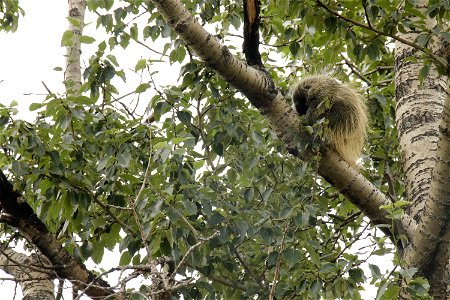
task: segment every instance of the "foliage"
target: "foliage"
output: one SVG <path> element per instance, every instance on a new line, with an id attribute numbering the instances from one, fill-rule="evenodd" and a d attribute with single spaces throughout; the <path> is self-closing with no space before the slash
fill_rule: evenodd
<path id="1" fill-rule="evenodd" d="M 98 42 L 98 49 L 84 72 L 83 96 L 73 97 L 51 94 L 42 102 L 29 107 L 39 115 L 33 123 L 17 120 L 11 107 L 1 107 L 0 164 L 13 175 L 16 188 L 22 191 L 40 217 L 78 259 L 101 262 L 105 249 L 113 250 L 117 245 L 121 254 L 120 265 L 143 264 L 164 256 L 172 257 L 176 265 L 184 260 L 177 272 L 185 277 L 193 276 L 196 283 L 176 290 L 187 299 L 216 299 L 267 298 L 275 276 L 280 276 L 275 293 L 277 298 L 327 298 L 361 299 L 362 284 L 369 282 L 380 287 L 376 299 L 391 299 L 398 290 L 396 282 L 401 273 L 383 274 L 377 265 L 370 265 L 370 274 L 363 271 L 362 265 L 370 256 L 394 253 L 394 247 L 369 224 L 358 211 L 333 188 L 317 176 L 316 161 L 301 162 L 289 155 L 259 113 L 235 90 L 197 59 L 162 19 L 153 6 L 146 1 L 132 0 L 114 3 L 110 1 L 87 1 L 88 9 L 98 14 L 97 27 L 104 27 L 110 36 L 107 40 Z M 413 12 L 412 1 L 406 1 L 406 9 L 399 12 L 397 1 L 321 1 L 285 1 L 264 1 L 262 9 L 263 58 L 273 78 L 286 94 L 291 83 L 299 77 L 335 66 L 333 70 L 338 78 L 351 81 L 366 92 L 372 121 L 372 130 L 363 160 L 365 175 L 385 193 L 391 187 L 400 200 L 404 193 L 394 121 L 394 109 L 392 36 L 408 27 L 422 28 L 422 24 L 412 24 L 408 16 Z M 187 1 L 183 3 L 239 57 L 241 40 L 234 35 L 241 27 L 242 1 Z M 133 71 L 123 71 L 113 52 L 137 42 L 149 45 L 155 42 L 163 44 L 159 59 L 181 65 L 178 83 L 162 88 L 154 84 L 153 77 L 158 74 L 155 59 L 139 58 Z M 146 78 L 135 88 L 135 97 L 149 102 L 145 110 L 136 112 L 120 94 L 116 84 L 132 72 Z M 432 1 L 428 14 L 440 21 L 448 16 L 448 1 Z M 433 32 L 425 32 L 418 45 L 425 47 L 431 33 L 448 39 L 448 33 L 441 31 L 439 21 Z M 383 35 L 344 20 L 326 10 L 324 6 L 350 19 L 380 30 Z M 349 250 L 359 239 L 365 239 L 368 253 Z M 411 289 L 420 296 L 426 282 L 411 281 Z M 227 285 L 214 280 L 215 276 L 227 279 Z M 85 43 L 95 42 L 91 37 L 85 37 Z M 62 37 L 63 46 L 70 37 Z"/>
<path id="2" fill-rule="evenodd" d="M 0 3 L 0 30 L 9 31 L 16 31 L 18 26 L 18 22 L 20 15 L 24 15 L 24 11 L 19 5 L 19 0 L 2 0 Z"/>

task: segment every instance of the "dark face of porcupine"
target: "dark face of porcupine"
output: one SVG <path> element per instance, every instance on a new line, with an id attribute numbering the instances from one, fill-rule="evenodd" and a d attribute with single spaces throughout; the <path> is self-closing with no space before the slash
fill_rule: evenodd
<path id="1" fill-rule="evenodd" d="M 305 116 L 305 120 L 309 123 L 314 123 L 319 116 L 324 117 L 318 110 L 317 107 L 323 99 L 319 99 L 318 97 L 321 97 L 322 91 L 321 92 L 323 80 L 318 77 L 311 77 L 302 80 L 296 87 L 292 97 L 295 110 L 300 115 Z M 311 110 L 310 108 L 314 108 Z"/>
<path id="2" fill-rule="evenodd" d="M 310 86 L 308 85 L 304 85 L 300 88 L 295 89 L 292 99 L 293 99 L 295 109 L 299 115 L 304 115 L 306 114 L 309 107 L 309 102 L 308 93 Z"/>

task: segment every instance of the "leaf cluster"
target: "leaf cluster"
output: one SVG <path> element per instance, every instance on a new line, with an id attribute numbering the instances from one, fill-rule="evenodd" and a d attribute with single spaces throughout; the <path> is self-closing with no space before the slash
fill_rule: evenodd
<path id="1" fill-rule="evenodd" d="M 280 299 L 361 299 L 362 285 L 367 282 L 380 286 L 379 299 L 387 299 L 398 291 L 392 280 L 398 274 L 384 275 L 376 265 L 370 265 L 370 275 L 361 267 L 371 255 L 386 255 L 394 251 L 360 213 L 334 189 L 318 177 L 316 157 L 305 163 L 290 157 L 263 118 L 240 93 L 204 65 L 174 33 L 148 1 L 87 1 L 88 9 L 97 13 L 97 27 L 103 27 L 109 35 L 107 41 L 101 41 L 84 72 L 83 96 L 50 95 L 42 102 L 33 104 L 29 107 L 38 114 L 33 124 L 16 119 L 13 107 L 0 107 L 0 164 L 9 171 L 17 189 L 22 191 L 39 216 L 61 240 L 69 251 L 83 262 L 90 257 L 97 263 L 103 260 L 105 249 L 119 249 L 119 265 L 144 265 L 163 257 L 171 257 L 181 278 L 194 278 L 193 283 L 173 292 L 187 299 L 231 299 L 266 298 L 275 284 L 275 296 Z M 392 42 L 396 33 L 407 28 L 423 28 L 420 21 L 414 22 L 408 16 L 416 13 L 408 0 L 404 11 L 397 10 L 397 1 L 285 1 L 262 2 L 262 55 L 271 75 L 285 94 L 296 78 L 321 71 L 324 66 L 335 66 L 335 76 L 364 90 L 372 118 L 372 130 L 362 163 L 370 180 L 382 190 L 400 199 L 404 194 L 394 120 L 393 63 Z M 241 25 L 241 1 L 185 0 L 184 4 L 238 55 L 240 38 L 236 31 Z M 115 79 L 127 79 L 114 54 L 117 45 L 124 49 L 132 43 L 148 45 L 156 41 L 162 45 L 162 51 L 149 48 L 160 60 L 140 56 L 131 72 L 137 74 L 150 73 L 150 80 L 144 80 L 134 89 L 133 96 L 147 99 L 145 111 L 151 118 L 133 112 L 130 102 L 122 103 L 116 96 L 119 92 Z M 161 60 L 180 65 L 179 79 L 175 84 L 160 88 L 153 82 L 156 66 Z M 432 1 L 428 15 L 441 19 L 448 15 L 448 2 Z M 425 31 L 417 44 L 426 47 L 432 33 L 446 37 L 438 22 L 433 31 Z M 368 253 L 350 250 L 360 238 L 366 241 Z M 422 295 L 423 282 L 410 282 L 415 293 Z M 138 18 L 146 18 L 146 24 L 141 27 Z M 73 37 L 67 36 L 61 40 L 68 44 Z M 85 37 L 83 42 L 94 43 L 93 39 Z"/>

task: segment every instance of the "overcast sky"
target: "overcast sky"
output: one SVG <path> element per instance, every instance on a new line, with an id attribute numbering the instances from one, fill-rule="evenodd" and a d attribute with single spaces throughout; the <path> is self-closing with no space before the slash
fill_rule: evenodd
<path id="1" fill-rule="evenodd" d="M 61 90 L 62 72 L 52 71 L 55 66 L 63 67 L 64 61 L 64 50 L 60 45 L 61 36 L 66 29 L 66 19 L 67 1 L 55 0 L 42 0 L 40 1 L 20 1 L 20 5 L 24 8 L 26 14 L 20 21 L 18 30 L 13 33 L 0 32 L 0 103 L 9 105 L 12 100 L 18 100 L 20 107 L 21 116 L 25 116 L 28 107 L 31 103 L 41 101 L 45 96 L 45 88 L 40 81 L 44 81 L 50 88 Z"/>

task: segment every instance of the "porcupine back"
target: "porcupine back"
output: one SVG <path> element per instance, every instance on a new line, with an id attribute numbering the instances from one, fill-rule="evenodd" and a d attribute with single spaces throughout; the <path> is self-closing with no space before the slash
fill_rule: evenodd
<path id="1" fill-rule="evenodd" d="M 299 82 L 294 88 L 293 97 L 294 107 L 299 115 L 305 115 L 307 122 L 312 125 L 320 118 L 328 119 L 329 133 L 325 138 L 326 142 L 330 144 L 343 159 L 351 165 L 356 166 L 356 161 L 360 156 L 364 142 L 367 136 L 368 125 L 367 108 L 364 99 L 361 95 L 348 85 L 338 82 L 335 78 L 319 75 L 305 78 Z"/>

